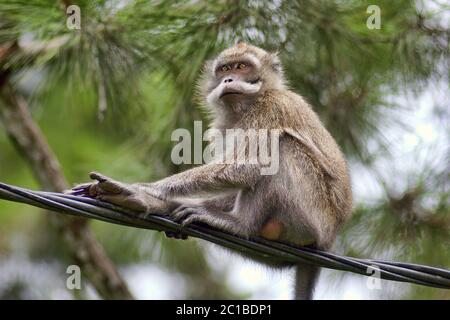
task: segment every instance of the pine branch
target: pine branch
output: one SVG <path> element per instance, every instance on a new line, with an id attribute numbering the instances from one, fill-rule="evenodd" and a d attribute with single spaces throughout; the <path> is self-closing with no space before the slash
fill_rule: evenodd
<path id="1" fill-rule="evenodd" d="M 0 118 L 10 138 L 17 150 L 27 161 L 40 184 L 44 189 L 58 191 L 62 191 L 68 188 L 68 184 L 64 177 L 57 159 L 39 128 L 30 115 L 26 102 L 20 95 L 16 93 L 6 74 L 2 73 L 0 77 L 2 81 L 0 85 Z M 89 279 L 100 295 L 105 298 L 133 299 L 129 291 L 125 282 L 121 277 L 113 263 L 109 259 L 87 224 L 88 221 L 79 217 L 58 217 L 63 222 L 58 224 L 60 234 L 73 258 L 87 270 Z"/>

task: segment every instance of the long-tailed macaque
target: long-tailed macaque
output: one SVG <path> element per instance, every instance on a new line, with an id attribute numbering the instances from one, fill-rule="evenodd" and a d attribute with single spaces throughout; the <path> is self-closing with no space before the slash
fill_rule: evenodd
<path id="1" fill-rule="evenodd" d="M 310 246 L 323 250 L 331 249 L 339 228 L 351 216 L 352 198 L 348 169 L 342 153 L 334 140 L 305 100 L 299 95 L 289 90 L 286 86 L 281 64 L 277 55 L 241 42 L 223 51 L 214 60 L 207 62 L 199 86 L 199 91 L 212 118 L 212 128 L 224 132 L 228 129 L 258 129 L 279 130 L 279 168 L 275 174 L 267 175 L 261 174 L 261 164 L 257 162 L 245 163 L 211 162 L 151 183 L 125 184 L 96 173 L 90 175 L 96 182 L 84 184 L 72 189 L 72 193 L 92 197 L 142 212 L 168 215 L 185 225 L 196 222 L 200 222 L 243 237 L 254 237 L 259 236 L 300 246 Z M 295 299 L 311 299 L 319 271 L 318 267 L 307 264 L 297 265 L 295 289 Z M 248 151 L 248 143 L 244 148 L 244 153 Z M 188 200 L 196 195 L 196 201 Z"/>

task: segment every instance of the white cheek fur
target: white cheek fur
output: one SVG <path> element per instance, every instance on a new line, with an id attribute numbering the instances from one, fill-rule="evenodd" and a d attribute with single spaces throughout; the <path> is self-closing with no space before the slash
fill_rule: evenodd
<path id="1" fill-rule="evenodd" d="M 210 106 L 217 105 L 220 101 L 220 94 L 222 91 L 222 84 L 219 84 L 216 88 L 209 93 L 206 100 L 208 105 Z"/>
<path id="2" fill-rule="evenodd" d="M 256 94 L 261 89 L 262 83 L 263 82 L 258 82 L 254 84 L 252 84 L 242 81 L 240 81 L 233 85 L 233 88 L 243 93 L 244 94 Z M 220 96 L 224 88 L 225 87 L 223 83 L 221 83 L 214 89 L 209 93 L 206 100 L 209 106 L 210 105 L 214 105 L 221 104 Z"/>
<path id="3" fill-rule="evenodd" d="M 245 82 L 239 82 L 239 86 L 236 88 L 238 88 L 243 92 L 247 94 L 254 94 L 258 92 L 261 89 L 262 83 L 260 80 L 259 82 L 252 84 Z"/>

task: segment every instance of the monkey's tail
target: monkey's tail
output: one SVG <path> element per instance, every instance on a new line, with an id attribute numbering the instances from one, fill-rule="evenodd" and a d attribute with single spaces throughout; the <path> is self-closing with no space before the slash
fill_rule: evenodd
<path id="1" fill-rule="evenodd" d="M 321 268 L 314 265 L 305 263 L 297 264 L 296 270 L 295 281 L 295 300 L 313 300 L 314 289 L 320 273 Z"/>

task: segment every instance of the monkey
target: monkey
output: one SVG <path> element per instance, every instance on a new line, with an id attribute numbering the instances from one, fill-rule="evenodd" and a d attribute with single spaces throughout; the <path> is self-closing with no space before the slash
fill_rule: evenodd
<path id="1" fill-rule="evenodd" d="M 141 212 L 171 216 L 184 226 L 199 222 L 245 238 L 260 237 L 299 246 L 307 246 L 323 250 L 329 250 L 336 238 L 338 231 L 351 215 L 352 207 L 352 194 L 348 167 L 342 152 L 317 115 L 303 97 L 288 88 L 281 62 L 277 54 L 243 42 L 239 42 L 219 54 L 215 59 L 207 61 L 198 85 L 198 93 L 211 119 L 211 128 L 224 132 L 229 129 L 258 129 L 279 130 L 279 167 L 277 173 L 270 175 L 261 175 L 261 163 L 229 163 L 213 162 L 204 164 L 150 183 L 122 183 L 97 173 L 90 173 L 94 182 L 80 185 L 72 189 L 73 194 L 88 196 Z M 310 264 L 296 264 L 295 299 L 312 299 L 315 285 L 321 268 Z M 276 267 L 284 267 L 288 265 L 274 263 Z M 250 147 L 244 146 L 244 153 Z M 168 234 L 180 238 L 184 236 Z"/>

